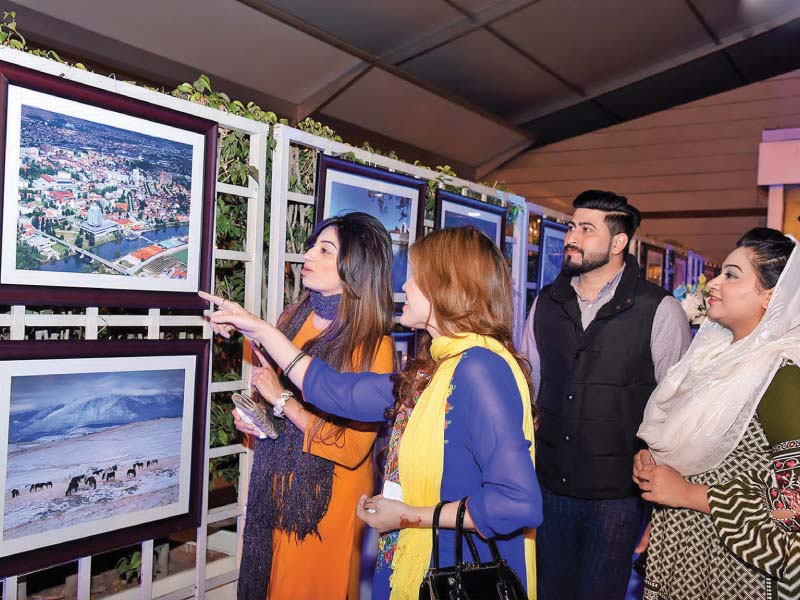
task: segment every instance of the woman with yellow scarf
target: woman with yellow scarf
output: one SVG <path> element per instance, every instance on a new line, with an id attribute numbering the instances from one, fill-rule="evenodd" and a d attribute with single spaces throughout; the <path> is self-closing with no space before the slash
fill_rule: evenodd
<path id="1" fill-rule="evenodd" d="M 541 497 L 533 462 L 533 419 L 527 363 L 515 350 L 512 339 L 512 292 L 505 259 L 491 240 L 476 229 L 470 227 L 438 230 L 410 247 L 411 276 L 403 287 L 407 297 L 400 323 L 424 331 L 416 356 L 401 374 L 338 373 L 319 360 L 303 356 L 275 328 L 228 301 L 212 298 L 222 308 L 211 316 L 212 327 L 226 337 L 235 329 L 261 344 L 275 361 L 304 392 L 304 400 L 330 413 L 361 421 L 380 421 L 391 408 L 395 419 L 387 454 L 384 495 L 359 500 L 358 516 L 382 533 L 373 591 L 373 599 L 409 600 L 418 598 L 420 585 L 431 563 L 431 530 L 434 505 L 445 500 L 440 526 L 454 528 L 458 500 L 468 496 L 465 526 L 477 531 L 476 544 L 482 561 L 492 560 L 486 539 L 495 537 L 501 554 L 518 575 L 531 598 L 535 598 L 535 557 L 532 530 L 542 522 Z M 283 389 L 273 371 L 266 366 L 255 371 L 254 383 L 269 402 L 279 404 Z M 454 534 L 446 529 L 440 537 L 441 566 L 453 564 Z"/>

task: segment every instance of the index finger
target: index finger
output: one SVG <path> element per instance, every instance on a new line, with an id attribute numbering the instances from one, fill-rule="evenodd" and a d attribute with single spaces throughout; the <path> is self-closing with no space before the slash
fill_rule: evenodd
<path id="1" fill-rule="evenodd" d="M 197 291 L 198 295 L 205 300 L 217 305 L 218 306 L 222 307 L 226 299 L 203 291 Z"/>
<path id="2" fill-rule="evenodd" d="M 260 351 L 252 340 L 250 343 L 251 350 L 258 360 L 261 366 L 268 366 L 268 362 L 266 358 Z"/>

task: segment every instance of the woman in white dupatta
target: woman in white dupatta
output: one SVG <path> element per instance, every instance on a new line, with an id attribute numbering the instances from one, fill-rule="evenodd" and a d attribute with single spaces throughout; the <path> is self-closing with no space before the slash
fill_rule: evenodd
<path id="1" fill-rule="evenodd" d="M 724 262 L 721 275 L 710 282 L 709 315 L 683 359 L 673 366 L 650 398 L 638 436 L 649 446 L 637 455 L 632 476 L 643 492 L 642 497 L 657 504 L 651 525 L 644 599 L 649 600 L 695 600 L 723 598 L 797 598 L 800 585 L 800 367 L 800 257 L 795 240 L 772 229 L 757 228 L 744 235 Z"/>

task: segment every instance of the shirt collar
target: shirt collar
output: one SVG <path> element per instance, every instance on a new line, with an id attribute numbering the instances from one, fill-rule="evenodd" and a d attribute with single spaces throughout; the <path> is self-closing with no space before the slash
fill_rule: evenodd
<path id="1" fill-rule="evenodd" d="M 624 262 L 623 265 L 620 269 L 603 287 L 598 294 L 595 300 L 606 296 L 613 295 L 622 277 L 625 267 Z M 575 276 L 571 278 L 570 284 L 575 291 L 578 298 L 583 301 L 587 301 L 587 299 L 582 297 L 578 288 L 579 276 Z"/>

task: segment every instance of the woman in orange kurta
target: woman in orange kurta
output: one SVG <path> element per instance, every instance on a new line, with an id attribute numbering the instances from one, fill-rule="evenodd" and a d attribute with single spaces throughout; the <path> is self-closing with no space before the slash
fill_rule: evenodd
<path id="1" fill-rule="evenodd" d="M 354 514 L 358 498 L 373 491 L 374 484 L 371 451 L 376 435 L 375 427 L 334 418 L 302 403 L 300 390 L 294 390 L 297 396 L 284 399 L 282 410 L 287 425 L 276 440 L 257 439 L 249 489 L 238 593 L 238 600 L 358 600 L 358 564 L 363 526 Z M 378 220 L 363 213 L 353 213 L 323 221 L 312 235 L 301 274 L 306 291 L 280 318 L 278 326 L 301 350 L 330 362 L 341 371 L 362 371 L 391 372 L 394 367 L 394 353 L 390 335 L 394 309 L 390 277 L 392 254 L 390 237 Z M 255 367 L 252 382 L 256 389 L 275 389 L 262 386 L 262 378 L 274 376 L 272 370 Z M 237 428 L 251 434 L 257 431 L 241 421 L 234 410 Z M 213 299 L 230 311 L 244 310 L 233 302 Z"/>
<path id="2" fill-rule="evenodd" d="M 273 559 L 270 580 L 269 599 L 344 598 L 358 600 L 358 593 L 361 541 L 365 524 L 356 517 L 355 507 L 361 495 L 374 490 L 374 476 L 372 450 L 377 428 L 367 425 L 353 423 L 343 427 L 314 415 L 315 424 L 310 423 L 305 432 L 306 449 L 312 454 L 332 461 L 334 465 L 331 499 L 326 513 L 318 525 L 320 537 L 307 536 L 301 543 L 284 531 L 276 530 L 273 537 Z M 393 371 L 394 346 L 388 335 L 383 340 L 369 371 L 388 374 Z M 298 348 L 320 333 L 309 318 L 293 341 Z"/>

